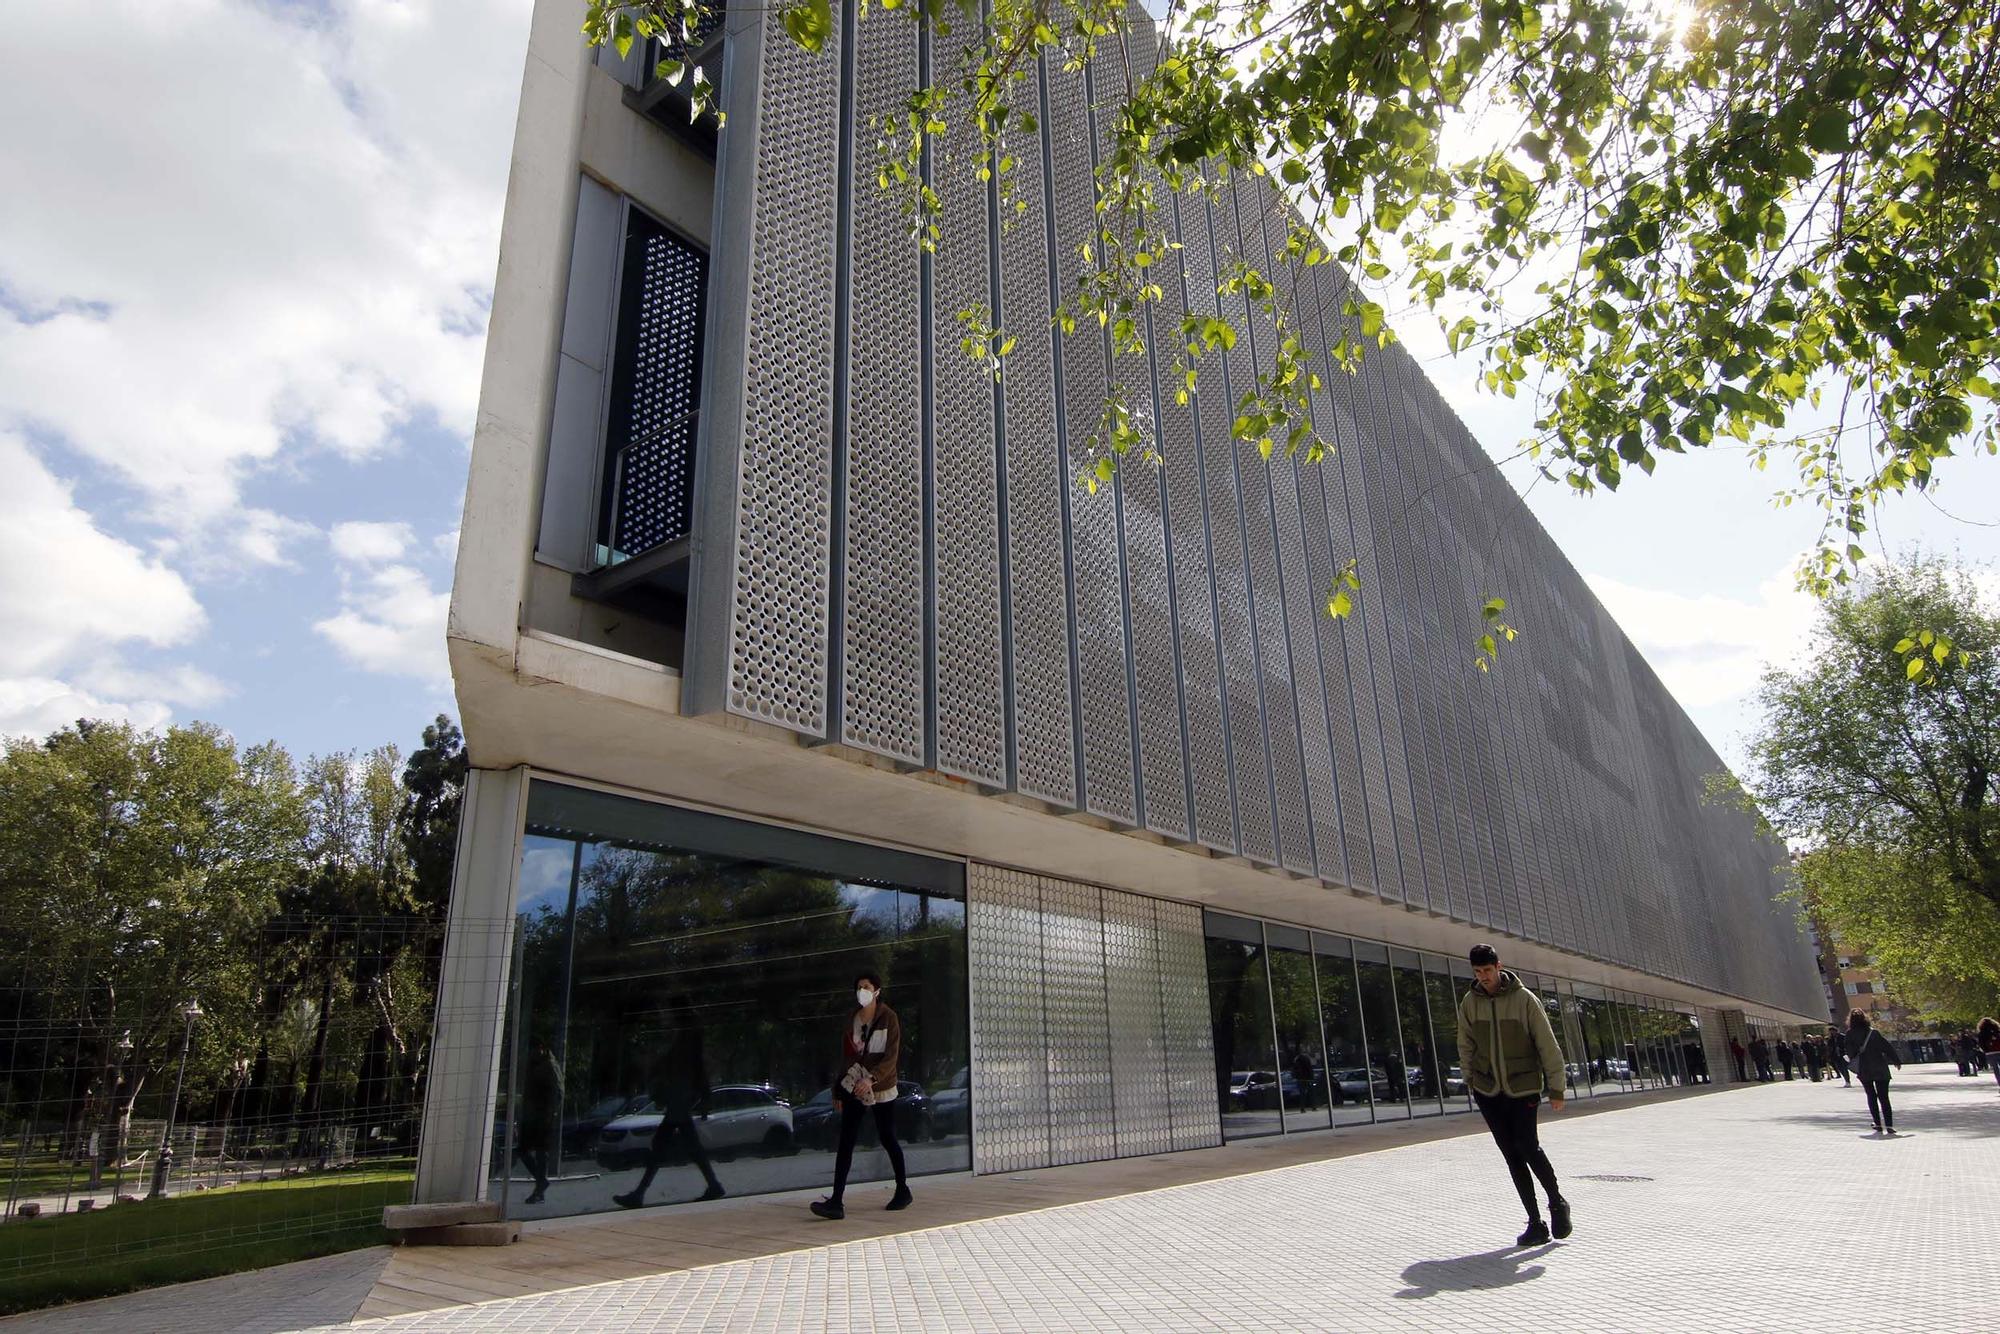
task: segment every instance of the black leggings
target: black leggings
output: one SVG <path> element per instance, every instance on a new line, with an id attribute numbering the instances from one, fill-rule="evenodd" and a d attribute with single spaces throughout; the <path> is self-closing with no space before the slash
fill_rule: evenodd
<path id="1" fill-rule="evenodd" d="M 1888 1074 L 1872 1077 L 1865 1075 L 1861 1077 L 1871 1117 L 1878 1128 L 1894 1129 L 1893 1112 L 1890 1101 L 1889 1090 L 1890 1080 Z"/>
<path id="2" fill-rule="evenodd" d="M 889 1157 L 898 1189 L 906 1186 L 905 1158 L 896 1136 L 894 1119 L 895 1101 L 878 1102 L 867 1108 L 852 1098 L 843 1098 L 841 1102 L 841 1124 L 831 1200 L 841 1202 L 850 1171 L 854 1151 L 864 1117 L 872 1110 L 881 1146 Z"/>
<path id="3" fill-rule="evenodd" d="M 1530 1220 L 1539 1219 L 1540 1211 L 1530 1173 L 1539 1180 L 1553 1203 L 1560 1195 L 1552 1165 L 1539 1144 L 1536 1120 L 1539 1096 L 1516 1097 L 1475 1093 L 1475 1101 L 1501 1151 Z"/>

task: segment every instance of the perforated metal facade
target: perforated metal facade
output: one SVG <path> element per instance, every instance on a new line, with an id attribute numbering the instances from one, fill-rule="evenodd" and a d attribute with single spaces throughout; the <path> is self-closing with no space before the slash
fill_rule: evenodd
<path id="1" fill-rule="evenodd" d="M 998 193 L 961 137 L 926 167 L 944 202 L 946 233 L 935 256 L 922 255 L 877 177 L 871 123 L 913 78 L 924 40 L 902 15 L 870 13 L 850 59 L 801 56 L 772 17 L 745 20 L 760 43 L 755 106 L 724 133 L 719 215 L 749 224 L 718 230 L 717 271 L 744 275 L 710 305 L 742 310 L 742 339 L 709 355 L 742 361 L 709 402 L 703 433 L 737 492 L 698 516 L 697 578 L 727 605 L 689 645 L 689 700 L 886 754 L 1470 924 L 1807 1013 L 1819 1005 L 1811 964 L 1774 892 L 1782 851 L 1700 793 L 1719 761 L 1404 351 L 1374 348 L 1357 376 L 1318 362 L 1326 387 L 1310 397 L 1315 430 L 1337 448 L 1326 461 L 1264 460 L 1231 440 L 1231 419 L 1278 334 L 1269 314 L 1215 287 L 1238 255 L 1273 274 L 1289 321 L 1313 347 L 1359 331 L 1340 308 L 1354 289 L 1333 266 L 1272 264 L 1291 217 L 1266 179 L 1238 175 L 1168 201 L 1180 245 L 1159 269 L 1170 298 L 1145 356 L 1114 356 L 1099 328 L 1053 332 L 1050 314 L 1075 284 L 1110 117 L 1090 96 L 1123 78 L 1044 64 L 1011 94 L 1037 125 L 1009 130 L 1014 210 L 997 226 Z M 1092 491 L 1080 483 L 1107 384 L 1122 383 L 1160 451 Z M 1195 313 L 1225 309 L 1245 334 L 1228 354 L 1200 357 L 1192 401 L 1177 405 L 1168 384 L 1180 290 Z M 961 310 L 983 310 L 1015 343 L 997 382 L 961 349 Z M 1490 675 L 1472 669 L 1483 601 L 1498 594 L 1522 633 Z M 1354 615 L 1335 623 L 1322 610 L 1330 584 L 1351 560 L 1363 581 Z M 1053 958 L 1072 974 L 1086 963 L 1058 933 Z M 1051 1080 L 1050 1098 L 1116 1097 Z M 732 235 L 752 247 L 747 265 L 722 263 Z M 1130 38 L 1140 68 L 1154 59 L 1151 33 Z M 1052 1010 L 1081 1034 L 1091 1018 Z M 728 577 L 699 577 L 719 557 Z"/>

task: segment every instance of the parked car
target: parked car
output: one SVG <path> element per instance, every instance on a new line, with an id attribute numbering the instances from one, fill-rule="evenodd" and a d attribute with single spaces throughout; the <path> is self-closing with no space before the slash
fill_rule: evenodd
<path id="1" fill-rule="evenodd" d="M 602 1099 L 576 1117 L 564 1120 L 561 1134 L 564 1153 L 569 1156 L 587 1157 L 594 1151 L 603 1130 L 613 1121 L 623 1116 L 649 1111 L 653 1104 L 647 1095 L 613 1095 Z"/>
<path id="2" fill-rule="evenodd" d="M 941 1135 L 970 1133 L 969 1068 L 963 1067 L 951 1077 L 945 1088 L 931 1095 L 930 1099 L 936 1132 Z"/>
<path id="3" fill-rule="evenodd" d="M 705 1149 L 714 1154 L 729 1155 L 749 1150 L 777 1154 L 792 1152 L 795 1145 L 794 1110 L 767 1085 L 716 1085 L 696 1107 L 693 1118 L 697 1136 Z M 651 1110 L 617 1117 L 606 1125 L 597 1138 L 596 1161 L 607 1170 L 622 1170 L 644 1163 L 664 1114 Z"/>
<path id="4" fill-rule="evenodd" d="M 915 1081 L 901 1079 L 893 1106 L 897 1137 L 904 1142 L 911 1143 L 934 1138 L 939 1134 L 937 1112 L 931 1096 Z M 830 1087 L 820 1091 L 794 1112 L 795 1136 L 801 1145 L 825 1149 L 836 1148 L 839 1132 L 839 1116 Z M 865 1147 L 878 1143 L 873 1121 L 870 1117 L 863 1123 L 859 1143 Z"/>

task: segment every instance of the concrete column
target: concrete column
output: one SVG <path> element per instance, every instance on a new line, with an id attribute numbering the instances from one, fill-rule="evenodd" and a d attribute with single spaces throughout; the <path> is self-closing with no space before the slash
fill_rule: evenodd
<path id="1" fill-rule="evenodd" d="M 502 770 L 470 770 L 460 825 L 419 1146 L 415 1203 L 446 1203 L 483 1200 L 487 1182 L 508 987 L 521 842 L 528 785 L 525 767 Z"/>

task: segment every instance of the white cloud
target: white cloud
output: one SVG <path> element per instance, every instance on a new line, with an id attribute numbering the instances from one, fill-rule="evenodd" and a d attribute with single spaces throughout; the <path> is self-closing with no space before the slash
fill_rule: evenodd
<path id="1" fill-rule="evenodd" d="M 1587 583 L 1686 709 L 1693 710 L 1735 699 L 1753 689 L 1765 665 L 1796 662 L 1809 639 L 1819 605 L 1796 587 L 1791 563 L 1760 582 L 1753 597 L 1644 588 L 1599 575 L 1585 575 Z"/>
<path id="2" fill-rule="evenodd" d="M 398 560 L 413 540 L 405 524 L 336 524 L 334 538 L 335 552 L 342 560 L 340 612 L 316 622 L 313 628 L 351 664 L 368 671 L 410 676 L 441 685 L 450 680 L 444 640 L 449 591 L 433 589 L 421 571 Z M 383 534 L 382 529 L 402 529 L 400 533 Z"/>
<path id="3" fill-rule="evenodd" d="M 337 558 L 349 562 L 367 564 L 391 562 L 401 559 L 415 540 L 410 524 L 397 522 L 346 521 L 334 524 L 329 534 L 329 541 Z"/>
<path id="4" fill-rule="evenodd" d="M 42 677 L 0 678 L 0 736 L 42 736 L 85 718 L 129 722 L 141 728 L 154 728 L 170 720 L 172 708 L 158 700 L 123 701 L 104 699 L 60 680 Z"/>
<path id="5" fill-rule="evenodd" d="M 196 704 L 220 696 L 221 683 L 189 667 L 172 668 L 161 674 L 132 673 L 119 664 L 120 646 L 174 647 L 186 643 L 206 625 L 204 611 L 186 581 L 155 558 L 105 531 L 76 503 L 72 491 L 16 435 L 0 434 L 0 582 L 0 734 L 35 732 L 84 716 L 128 718 L 149 726 L 164 720 L 172 703 Z"/>
<path id="6" fill-rule="evenodd" d="M 529 0 L 340 0 L 311 11 L 230 0 L 106 0 L 85 24 L 66 5 L 10 5 L 0 55 L 0 123 L 34 130 L 0 136 L 0 178 L 23 207 L 0 209 L 0 425 L 32 423 L 131 482 L 182 551 L 281 565 L 303 526 L 241 505 L 243 480 L 261 465 L 296 462 L 316 448 L 359 457 L 384 449 L 401 423 L 429 415 L 461 433 L 472 423 Z M 106 33 L 146 57 L 143 113 L 77 73 L 101 65 Z"/>
<path id="7" fill-rule="evenodd" d="M 0 673 L 40 673 L 120 641 L 136 641 L 158 647 L 181 644 L 202 627 L 205 613 L 182 577 L 129 543 L 105 533 L 73 500 L 71 492 L 16 435 L 0 434 L 0 542 Z"/>

